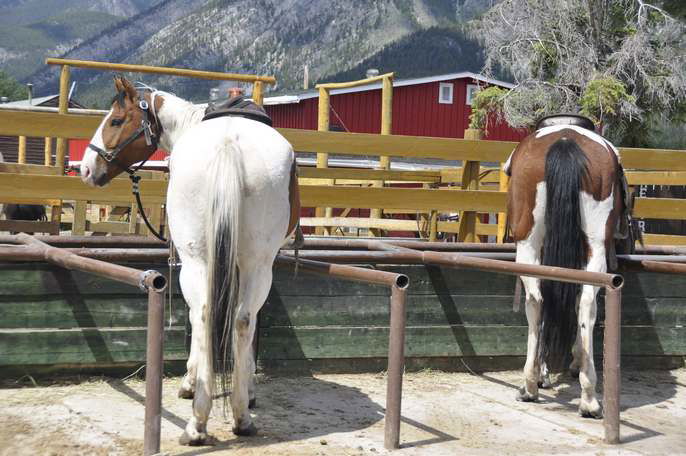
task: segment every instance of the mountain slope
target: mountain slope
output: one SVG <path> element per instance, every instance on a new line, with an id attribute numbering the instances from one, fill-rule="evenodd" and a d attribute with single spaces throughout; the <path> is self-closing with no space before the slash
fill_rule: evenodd
<path id="1" fill-rule="evenodd" d="M 481 48 L 477 42 L 458 29 L 434 27 L 416 32 L 391 44 L 351 69 L 327 77 L 320 82 L 334 82 L 349 81 L 364 78 L 368 69 L 378 69 L 381 74 L 394 71 L 396 79 L 411 78 L 465 71 L 479 72 L 483 66 L 484 60 Z"/>
<path id="2" fill-rule="evenodd" d="M 68 58 L 179 67 L 227 72 L 275 75 L 279 84 L 276 90 L 295 89 L 301 86 L 304 65 L 308 66 L 311 80 L 318 80 L 347 70 L 361 64 L 393 43 L 420 31 L 434 27 L 451 28 L 495 0 L 339 0 L 335 2 L 304 0 L 165 0 L 145 12 L 122 21 L 86 40 L 63 55 Z M 224 85 L 218 82 L 146 75 L 129 75 L 134 79 L 193 100 L 206 100 L 209 88 Z M 78 82 L 77 97 L 86 104 L 102 106 L 111 94 L 111 74 L 78 69 L 72 72 L 72 78 Z M 27 78 L 37 87 L 39 93 L 56 92 L 58 68 L 43 68 Z M 443 47 L 457 49 L 459 37 L 453 35 Z"/>
<path id="3" fill-rule="evenodd" d="M 45 0 L 5 0 L 0 6 L 0 67 L 16 78 L 23 79 L 44 65 L 44 57 L 60 55 L 102 30 L 139 13 L 157 0 L 143 2 L 139 0 L 51 0 L 47 6 Z"/>

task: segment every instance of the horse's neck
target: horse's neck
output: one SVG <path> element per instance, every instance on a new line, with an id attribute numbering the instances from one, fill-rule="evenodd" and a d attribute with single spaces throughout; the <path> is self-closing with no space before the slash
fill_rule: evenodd
<path id="1" fill-rule="evenodd" d="M 195 105 L 187 101 L 173 95 L 163 92 L 159 92 L 154 96 L 160 98 L 164 101 L 156 114 L 163 130 L 160 140 L 160 144 L 163 148 L 171 153 L 176 142 L 187 129 L 201 122 L 204 115 L 204 107 Z"/>

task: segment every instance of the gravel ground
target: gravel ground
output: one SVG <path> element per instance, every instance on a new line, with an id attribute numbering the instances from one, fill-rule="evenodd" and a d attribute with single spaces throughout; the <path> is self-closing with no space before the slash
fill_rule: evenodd
<path id="1" fill-rule="evenodd" d="M 477 375 L 428 371 L 407 374 L 404 381 L 401 438 L 401 449 L 393 454 L 402 455 L 665 455 L 686 454 L 686 370 L 656 371 L 624 374 L 622 389 L 622 445 L 613 447 L 602 443 L 602 421 L 583 419 L 577 415 L 579 384 L 562 376 L 552 390 L 543 391 L 540 403 L 520 403 L 513 400 L 522 375 L 518 372 L 502 372 Z M 220 402 L 215 404 L 209 430 L 215 441 L 211 447 L 180 447 L 177 440 L 191 412 L 191 402 L 175 397 L 181 378 L 165 378 L 162 429 L 162 451 L 170 455 L 366 455 L 389 454 L 383 447 L 383 417 L 385 397 L 385 377 L 379 373 L 353 375 L 317 375 L 313 377 L 261 377 L 258 387 L 258 405 L 253 415 L 260 432 L 256 437 L 235 437 L 230 431 L 232 419 L 223 417 Z M 0 389 L 0 455 L 125 455 L 142 453 L 144 382 L 136 379 L 123 381 L 109 378 L 92 378 L 76 382 L 63 379 L 34 385 L 26 377 L 20 381 L 5 380 Z"/>

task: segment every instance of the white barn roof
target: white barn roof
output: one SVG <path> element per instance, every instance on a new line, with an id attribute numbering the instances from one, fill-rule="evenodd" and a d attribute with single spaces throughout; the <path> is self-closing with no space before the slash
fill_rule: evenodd
<path id="1" fill-rule="evenodd" d="M 393 80 L 393 87 L 399 87 L 423 84 L 442 81 L 468 78 L 510 89 L 514 87 L 514 84 L 486 77 L 482 75 L 470 72 L 461 72 L 418 78 Z M 302 100 L 316 98 L 320 95 L 318 91 L 311 91 L 300 94 L 275 97 L 267 97 L 263 100 L 265 105 L 298 103 Z M 358 87 L 331 90 L 331 95 L 360 92 L 380 89 L 382 86 L 381 82 Z"/>

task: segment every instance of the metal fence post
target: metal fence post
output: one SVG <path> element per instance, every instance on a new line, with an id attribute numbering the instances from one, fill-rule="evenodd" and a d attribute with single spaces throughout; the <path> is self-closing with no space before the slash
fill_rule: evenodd
<path id="1" fill-rule="evenodd" d="M 164 317 L 164 292 L 151 289 L 148 292 L 148 312 L 147 335 L 146 368 L 145 420 L 144 431 L 144 455 L 148 456 L 160 453 L 161 426 L 161 409 L 162 387 L 163 361 Z"/>
<path id="2" fill-rule="evenodd" d="M 620 336 L 621 298 L 621 288 L 606 287 L 605 302 L 604 354 L 603 360 L 604 420 L 605 442 L 611 444 L 618 444 L 620 440 L 620 352 L 621 343 Z"/>
<path id="3" fill-rule="evenodd" d="M 404 370 L 404 348 L 406 313 L 405 308 L 406 288 L 408 283 L 403 284 L 394 284 L 391 289 L 389 349 L 388 354 L 387 383 L 386 411 L 385 422 L 384 445 L 386 449 L 399 449 L 400 420 L 401 416 L 402 382 Z"/>

